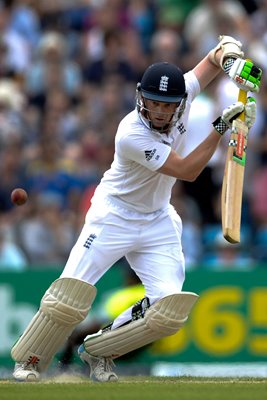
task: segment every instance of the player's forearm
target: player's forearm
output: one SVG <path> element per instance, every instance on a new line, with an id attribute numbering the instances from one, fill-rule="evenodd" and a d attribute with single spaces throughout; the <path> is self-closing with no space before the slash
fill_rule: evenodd
<path id="1" fill-rule="evenodd" d="M 221 136 L 217 131 L 213 130 L 209 136 L 185 158 L 181 158 L 173 149 L 169 156 L 164 164 L 158 171 L 159 172 L 167 175 L 172 176 L 178 179 L 186 181 L 193 181 L 197 178 L 204 168 L 212 156 L 217 147 L 218 143 L 220 142 Z"/>
<path id="2" fill-rule="evenodd" d="M 194 181 L 200 174 L 203 170 L 214 153 L 220 141 L 222 136 L 214 129 L 206 139 L 198 146 L 187 156 L 183 159 L 184 167 L 183 180 Z"/>
<path id="3" fill-rule="evenodd" d="M 210 60 L 208 54 L 203 60 L 202 59 L 198 65 L 193 69 L 193 71 L 200 85 L 201 90 L 202 90 L 219 75 L 222 71 L 220 67 L 213 64 Z"/>

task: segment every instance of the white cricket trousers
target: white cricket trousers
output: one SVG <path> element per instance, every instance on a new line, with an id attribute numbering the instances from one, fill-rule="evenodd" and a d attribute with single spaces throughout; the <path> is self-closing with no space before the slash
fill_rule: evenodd
<path id="1" fill-rule="evenodd" d="M 181 219 L 171 205 L 167 209 L 148 214 L 144 214 L 127 210 L 111 201 L 106 199 L 91 206 L 87 214 L 83 228 L 77 241 L 73 248 L 63 271 L 60 277 L 70 277 L 82 280 L 95 285 L 110 267 L 124 256 L 143 284 L 151 305 L 157 300 L 168 295 L 181 292 L 185 276 L 184 257 L 181 244 L 182 224 Z M 131 308 L 120 315 L 113 323 L 113 329 L 131 319 Z"/>

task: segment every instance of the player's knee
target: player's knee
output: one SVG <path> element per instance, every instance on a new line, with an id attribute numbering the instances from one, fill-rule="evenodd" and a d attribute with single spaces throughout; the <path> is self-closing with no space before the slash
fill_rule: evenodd
<path id="1" fill-rule="evenodd" d="M 95 297 L 96 291 L 94 287 L 83 281 L 71 278 L 61 278 L 53 282 L 44 295 L 42 299 L 40 309 L 46 315 L 52 320 L 66 326 L 76 325 L 86 317 L 90 307 Z"/>
<path id="2" fill-rule="evenodd" d="M 151 305 L 165 298 L 166 297 L 174 295 L 181 293 L 182 287 L 181 285 L 177 286 L 179 285 L 172 284 L 170 283 L 169 285 L 161 286 L 159 290 L 154 290 L 153 295 L 149 295 L 149 301 Z"/>
<path id="3" fill-rule="evenodd" d="M 188 318 L 188 315 L 185 315 L 177 304 L 174 300 L 176 298 L 176 294 L 171 294 L 161 299 L 153 304 L 150 309 L 148 309 L 145 316 L 146 324 L 152 331 L 158 332 L 162 334 L 162 336 L 167 336 L 175 334 L 184 324 Z"/>
<path id="4" fill-rule="evenodd" d="M 157 316 L 153 315 L 152 316 L 147 318 L 146 324 L 151 330 L 162 334 L 163 337 L 175 334 L 183 325 L 186 321 L 187 318 L 179 320 L 173 320 L 170 316 L 162 314 L 158 314 Z"/>
<path id="5" fill-rule="evenodd" d="M 147 291 L 147 295 L 149 299 L 151 305 L 157 301 L 159 301 L 165 297 L 175 295 L 181 293 L 183 284 L 185 279 L 185 275 L 184 268 L 181 268 L 181 270 L 179 273 L 179 277 L 170 281 L 166 283 L 165 282 L 153 287 L 150 291 Z"/>

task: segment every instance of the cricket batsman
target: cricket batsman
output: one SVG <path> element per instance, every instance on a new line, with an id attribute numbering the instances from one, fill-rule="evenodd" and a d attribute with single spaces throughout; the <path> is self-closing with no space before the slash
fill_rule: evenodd
<path id="1" fill-rule="evenodd" d="M 51 284 L 43 296 L 38 311 L 11 350 L 11 355 L 15 362 L 14 378 L 20 381 L 34 381 L 39 379 L 42 372 L 46 371 L 51 361 L 75 328 L 87 315 L 96 295 L 96 284 L 112 265 L 124 256 L 143 284 L 145 291 L 145 297 L 123 312 L 107 327 L 85 338 L 78 351 L 81 360 L 90 367 L 90 377 L 100 382 L 115 381 L 119 378 L 113 370 L 113 360 L 125 354 L 159 339 L 176 333 L 186 322 L 191 310 L 198 298 L 198 294 L 182 291 L 185 275 L 185 263 L 181 244 L 182 226 L 181 218 L 170 204 L 171 190 L 176 180 L 194 181 L 204 168 L 216 149 L 223 135 L 231 126 L 233 120 L 244 110 L 247 127 L 253 126 L 256 114 L 256 102 L 250 101 L 245 104 L 237 102 L 229 106 L 213 124 L 205 140 L 188 155 L 183 157 L 183 149 L 190 136 L 187 126 L 191 103 L 198 94 L 223 71 L 240 89 L 258 93 L 262 70 L 244 59 L 241 43 L 233 37 L 221 36 L 217 45 L 191 70 L 184 74 L 177 66 L 163 61 L 148 66 L 136 90 L 136 108 L 123 118 L 116 133 L 114 159 L 110 169 L 106 171 L 92 198 L 92 204 L 86 216 L 84 225 L 59 278 Z"/>

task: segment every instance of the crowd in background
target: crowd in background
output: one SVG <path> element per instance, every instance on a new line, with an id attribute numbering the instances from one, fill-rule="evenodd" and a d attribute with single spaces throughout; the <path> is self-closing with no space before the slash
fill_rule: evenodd
<path id="1" fill-rule="evenodd" d="M 75 0 L 0 0 L 0 268 L 15 269 L 63 266 L 79 233 L 95 187 L 113 160 L 115 134 L 121 118 L 135 107 L 135 88 L 146 67 L 153 62 L 165 60 L 176 64 L 185 72 L 190 69 L 217 44 L 219 34 L 230 35 L 241 41 L 246 55 L 264 69 L 261 93 L 257 94 L 258 112 L 257 121 L 249 136 L 242 216 L 241 245 L 230 245 L 222 238 L 220 216 L 220 193 L 227 146 L 227 135 L 204 171 L 195 183 L 177 182 L 174 188 L 172 202 L 184 221 L 183 244 L 188 269 L 204 266 L 215 269 L 229 266 L 241 269 L 253 268 L 260 263 L 267 263 L 267 81 L 266 77 L 267 55 L 267 0 Z M 222 73 L 220 78 L 209 86 L 193 103 L 187 135 L 191 135 L 190 150 L 210 132 L 212 122 L 226 106 L 237 100 L 237 89 Z M 16 187 L 23 187 L 29 194 L 28 203 L 16 208 L 10 201 L 10 193 Z"/>

